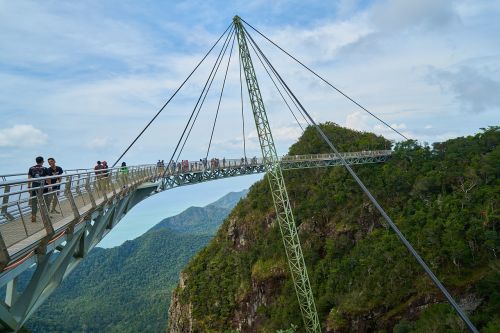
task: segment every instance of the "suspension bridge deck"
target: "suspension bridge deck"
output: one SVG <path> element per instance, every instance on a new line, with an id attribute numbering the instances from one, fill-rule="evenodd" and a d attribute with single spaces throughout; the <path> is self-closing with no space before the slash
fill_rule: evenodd
<path id="1" fill-rule="evenodd" d="M 150 194 L 180 186 L 218 179 L 265 172 L 263 159 L 252 158 L 233 160 L 220 159 L 209 161 L 205 165 L 201 162 L 189 162 L 170 168 L 159 167 L 155 165 L 146 165 L 129 167 L 129 175 L 122 175 L 119 168 L 109 170 L 108 178 L 98 178 L 93 170 L 70 172 L 61 177 L 61 189 L 54 192 L 41 193 L 41 200 L 30 200 L 27 179 L 8 180 L 21 175 L 2 176 L 5 181 L 0 184 L 0 195 L 2 202 L 0 221 L 0 234 L 11 261 L 33 250 L 40 241 L 50 235 L 56 237 L 67 229 L 90 218 L 93 212 L 112 202 L 129 194 L 139 188 L 150 188 Z M 316 155 L 284 156 L 281 161 L 284 170 L 333 166 L 338 165 L 341 161 L 331 154 Z M 390 155 L 390 151 L 367 151 L 365 152 L 346 153 L 343 157 L 352 164 L 383 162 Z M 37 203 L 36 223 L 31 223 L 32 205 Z M 51 201 L 55 202 L 58 213 L 51 212 Z"/>

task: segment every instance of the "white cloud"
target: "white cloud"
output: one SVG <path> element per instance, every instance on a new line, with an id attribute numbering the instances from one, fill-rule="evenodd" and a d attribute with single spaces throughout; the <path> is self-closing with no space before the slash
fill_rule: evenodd
<path id="1" fill-rule="evenodd" d="M 101 149 L 111 144 L 112 140 L 108 137 L 96 137 L 86 144 L 86 147 L 92 149 Z"/>
<path id="2" fill-rule="evenodd" d="M 107 2 L 38 5 L 35 1 L 5 2 L 0 1 L 0 64 L 5 70 L 0 76 L 0 101 L 2 116 L 10 124 L 26 124 L 37 118 L 36 126 L 50 133 L 59 150 L 51 153 L 66 156 L 69 161 L 94 160 L 94 155 L 118 155 L 151 118 L 199 60 L 221 31 L 223 17 L 212 1 L 189 1 L 176 4 L 168 14 L 176 17 L 152 23 L 161 6 L 154 2 L 141 6 L 128 2 L 116 9 Z M 280 1 L 264 20 L 259 14 L 268 1 L 229 3 L 223 8 L 241 5 L 247 9 L 242 16 L 257 28 L 381 118 L 414 138 L 432 141 L 448 136 L 470 134 L 497 121 L 495 89 L 481 89 L 489 82 L 500 83 L 500 51 L 497 40 L 499 4 L 479 0 L 441 1 L 377 0 L 370 3 L 342 0 L 331 15 L 303 17 L 309 21 L 305 25 L 280 15 L 282 11 L 292 11 L 292 2 Z M 375 121 L 273 48 L 249 30 L 300 100 L 317 121 L 345 122 L 349 127 L 386 134 Z M 173 149 L 213 62 L 214 58 L 207 61 L 128 154 L 140 162 L 166 156 Z M 214 156 L 241 156 L 242 139 L 235 139 L 240 132 L 239 79 L 237 62 L 233 59 L 213 143 Z M 301 132 L 290 127 L 293 119 L 254 58 L 254 63 L 278 149 L 283 152 Z M 196 156 L 204 154 L 217 102 L 219 84 L 214 84 L 185 152 Z M 473 68 L 481 77 L 466 90 L 459 89 L 466 75 L 459 70 L 464 67 Z M 470 106 L 475 97 L 481 97 L 483 104 L 474 104 L 482 113 L 455 112 L 465 105 Z M 438 85 L 428 80 L 429 67 L 447 74 L 440 77 L 443 94 Z M 246 136 L 254 129 L 245 90 Z M 196 23 L 178 14 L 198 7 Z M 247 140 L 247 150 L 260 151 L 256 135 Z M 301 2 L 301 8 L 313 8 L 311 3 Z M 2 130 L 1 147 L 7 147 Z M 75 147 L 89 148 L 80 152 Z"/>
<path id="3" fill-rule="evenodd" d="M 25 147 L 33 147 L 40 146 L 46 143 L 48 138 L 47 134 L 36 128 L 32 125 L 24 124 L 19 124 L 9 128 L 0 129 L 0 147 L 8 147 L 12 148 Z"/>
<path id="4" fill-rule="evenodd" d="M 383 124 L 379 123 L 367 114 L 361 111 L 357 111 L 350 114 L 346 117 L 345 126 L 359 131 L 363 131 L 372 132 L 397 141 L 401 141 L 403 138 L 398 134 L 390 128 Z M 415 134 L 408 131 L 406 123 L 391 123 L 390 126 L 396 130 L 400 132 L 407 137 L 411 139 L 415 139 L 416 138 Z"/>
<path id="5" fill-rule="evenodd" d="M 285 127 L 278 127 L 273 129 L 273 138 L 276 140 L 285 141 L 289 141 L 293 142 L 293 141 L 297 140 L 302 133 L 301 129 L 297 126 L 287 126 Z"/>
<path id="6" fill-rule="evenodd" d="M 456 11 L 454 1 L 447 0 L 443 1 L 429 0 L 388 0 L 377 3 L 371 11 L 371 17 L 376 26 L 385 31 L 396 32 L 407 29 L 416 28 L 425 28 L 433 30 L 449 26 L 460 21 L 459 17 Z"/>
<path id="7" fill-rule="evenodd" d="M 500 80 L 493 79 L 489 75 L 471 67 L 464 66 L 455 71 L 433 69 L 430 75 L 431 82 L 440 84 L 443 90 L 451 92 L 459 103 L 462 110 L 468 112 L 483 112 L 491 109 L 496 110 L 500 110 L 500 96 L 498 93 L 500 90 Z"/>

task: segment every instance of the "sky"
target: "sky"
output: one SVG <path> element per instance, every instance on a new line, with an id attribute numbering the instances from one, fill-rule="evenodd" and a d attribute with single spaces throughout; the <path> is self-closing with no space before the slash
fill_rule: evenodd
<path id="1" fill-rule="evenodd" d="M 171 96 L 232 21 L 233 15 L 238 15 L 364 106 L 410 138 L 429 143 L 477 133 L 480 128 L 500 124 L 500 20 L 500 2 L 479 0 L 291 1 L 156 1 L 98 0 L 76 1 L 0 1 L 0 174 L 26 171 L 38 155 L 55 157 L 59 165 L 66 169 L 92 167 L 97 160 L 115 161 L 141 130 Z M 244 137 L 242 129 L 238 52 L 234 49 L 230 63 L 228 51 L 180 158 L 197 160 L 206 156 L 226 66 L 229 61 L 227 79 L 208 156 L 238 158 L 242 156 L 244 142 L 249 156 L 261 155 L 247 94 L 244 98 Z M 305 107 L 318 122 L 330 121 L 353 129 L 376 132 L 396 141 L 400 138 L 288 58 L 250 29 L 251 34 Z M 129 164 L 153 163 L 159 159 L 169 160 L 215 61 L 218 44 L 216 48 L 123 159 Z M 249 187 L 257 178 L 243 177 L 237 181 L 212 182 L 203 187 L 191 187 L 181 190 L 193 203 L 167 199 L 176 192 L 160 194 L 134 209 L 134 221 L 158 221 L 188 205 L 205 205 L 225 193 Z M 282 156 L 302 132 L 295 121 L 256 58 L 252 55 L 278 152 Z M 164 202 L 163 210 L 153 208 L 155 202 Z M 206 192 L 215 194 L 208 202 Z"/>

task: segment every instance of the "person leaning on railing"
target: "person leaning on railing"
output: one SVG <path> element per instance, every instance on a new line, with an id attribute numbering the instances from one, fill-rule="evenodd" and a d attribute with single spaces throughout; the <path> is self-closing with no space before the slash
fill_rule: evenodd
<path id="1" fill-rule="evenodd" d="M 31 207 L 31 222 L 36 223 L 36 216 L 38 209 L 38 200 L 37 196 L 38 192 L 43 191 L 44 194 L 48 192 L 47 187 L 43 187 L 47 184 L 45 180 L 40 180 L 36 181 L 29 181 L 27 187 L 35 190 L 30 190 L 30 198 L 29 203 Z M 35 159 L 37 164 L 29 168 L 28 173 L 28 179 L 33 179 L 42 178 L 48 176 L 47 170 L 43 165 L 44 161 L 43 157 L 39 156 Z"/>
<path id="2" fill-rule="evenodd" d="M 51 213 L 55 213 L 59 214 L 62 212 L 57 211 L 56 207 L 58 203 L 58 196 L 60 188 L 61 177 L 55 177 L 57 178 L 52 178 L 48 180 L 51 186 L 49 188 L 48 204 Z M 56 166 L 56 162 L 54 158 L 51 157 L 47 159 L 50 167 L 46 168 L 48 176 L 57 176 L 63 174 L 63 170 L 60 166 Z"/>

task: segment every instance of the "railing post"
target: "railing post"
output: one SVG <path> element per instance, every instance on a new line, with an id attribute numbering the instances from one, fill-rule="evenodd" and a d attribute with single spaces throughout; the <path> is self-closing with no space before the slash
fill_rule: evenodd
<path id="1" fill-rule="evenodd" d="M 133 181 L 132 185 L 134 185 L 135 186 L 138 182 L 138 174 L 137 176 L 138 170 L 136 169 L 134 169 L 132 173 L 132 177 Z"/>
<path id="2" fill-rule="evenodd" d="M 118 181 L 113 181 L 113 171 L 111 171 L 110 176 L 111 174 L 110 181 L 110 186 L 112 187 L 113 197 L 115 197 L 117 193 L 116 191 L 115 184 Z M 119 174 L 119 170 L 115 170 L 115 178 L 118 179 L 120 175 Z"/>
<path id="3" fill-rule="evenodd" d="M 43 186 L 42 186 L 36 190 L 36 194 L 39 207 L 42 220 L 45 230 L 46 228 L 47 235 L 51 235 L 55 232 L 54 231 L 49 214 L 48 209 L 45 202 L 45 198 L 43 194 Z"/>
<path id="4" fill-rule="evenodd" d="M 0 232 L 0 269 L 2 269 L 7 265 L 10 260 L 10 256 L 8 252 L 7 247 L 3 238 L 3 236 Z"/>
<path id="5" fill-rule="evenodd" d="M 14 218 L 7 210 L 9 200 L 9 196 L 8 194 L 10 191 L 10 185 L 5 185 L 4 187 L 4 191 L 3 196 L 1 214 L 9 221 L 15 220 L 14 219 Z"/>
<path id="6" fill-rule="evenodd" d="M 80 215 L 76 204 L 71 190 L 72 184 L 72 176 L 68 176 L 67 179 L 65 186 L 65 194 L 68 199 L 70 203 L 74 218 L 76 220 L 80 218 Z"/>
<path id="7" fill-rule="evenodd" d="M 127 178 L 128 187 L 133 187 L 135 181 L 134 180 L 135 169 L 133 167 L 130 171 L 128 179 Z"/>
<path id="8" fill-rule="evenodd" d="M 89 173 L 86 182 L 84 186 L 89 196 L 89 199 L 91 202 L 92 207 L 94 208 L 96 207 L 96 203 L 94 198 L 92 192 L 90 185 L 90 175 Z"/>

